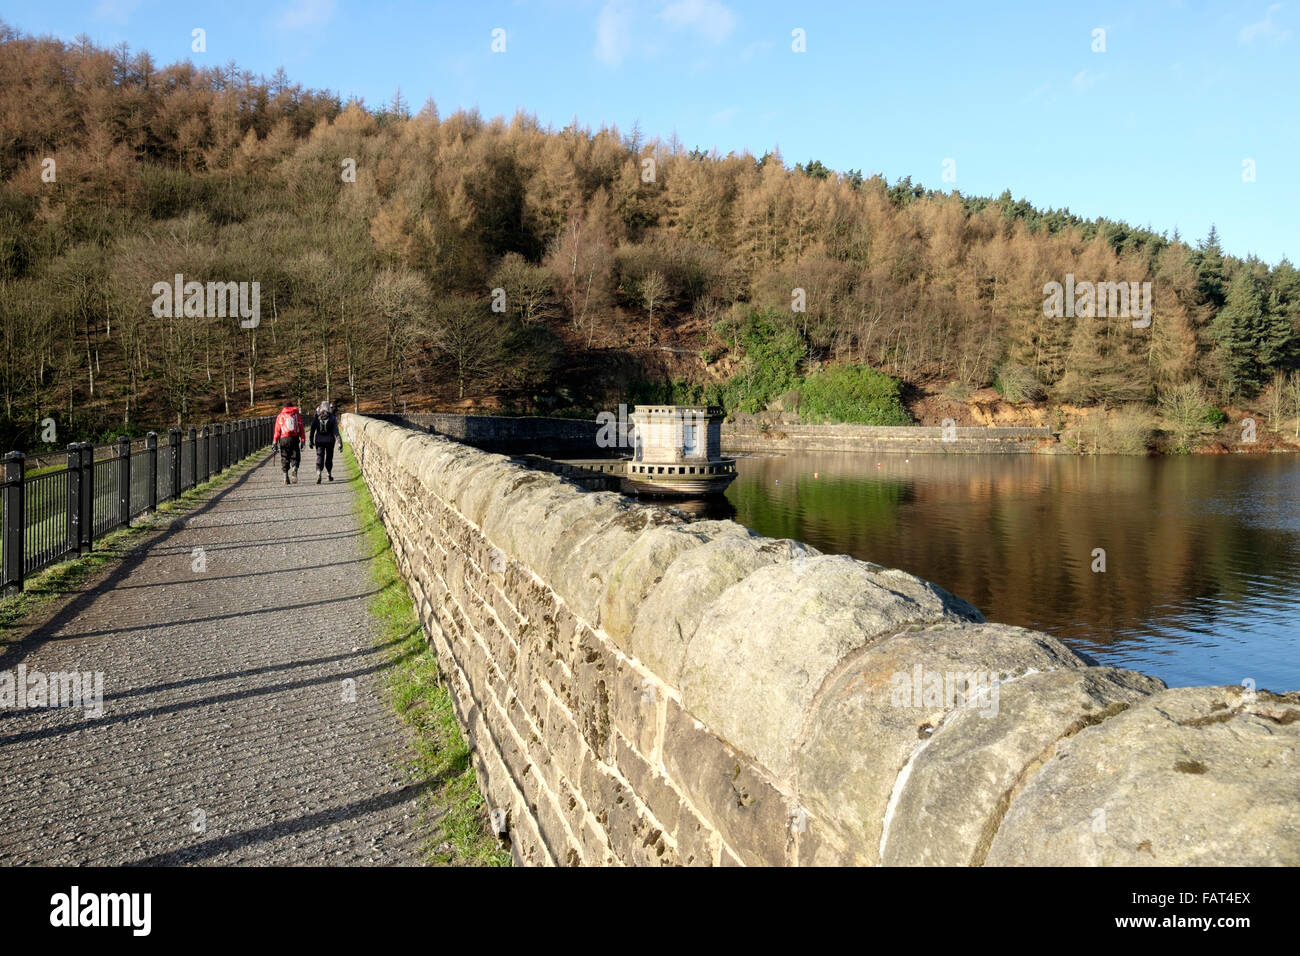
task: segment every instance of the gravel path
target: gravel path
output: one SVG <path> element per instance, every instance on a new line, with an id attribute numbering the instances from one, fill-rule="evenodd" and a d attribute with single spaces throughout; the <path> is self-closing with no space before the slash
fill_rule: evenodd
<path id="1" fill-rule="evenodd" d="M 366 608 L 373 592 L 363 531 L 352 509 L 355 475 L 337 454 L 334 483 L 317 486 L 305 455 L 300 485 L 287 487 L 269 450 L 265 460 L 148 540 L 122 562 L 53 608 L 20 642 L 0 649 L 0 676 L 74 671 L 103 673 L 103 710 L 99 717 L 71 708 L 0 709 L 0 864 L 399 864 L 420 862 L 415 803 L 419 789 L 398 769 L 411 737 L 381 695 L 387 651 L 374 645 L 378 627 Z"/>

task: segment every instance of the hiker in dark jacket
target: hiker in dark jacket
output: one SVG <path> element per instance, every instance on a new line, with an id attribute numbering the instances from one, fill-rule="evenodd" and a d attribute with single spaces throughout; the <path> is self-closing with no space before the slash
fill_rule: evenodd
<path id="1" fill-rule="evenodd" d="M 316 449 L 316 483 L 322 483 L 322 468 L 332 483 L 332 466 L 335 443 L 342 444 L 341 435 L 333 405 L 326 400 L 318 407 L 310 425 L 309 444 Z"/>

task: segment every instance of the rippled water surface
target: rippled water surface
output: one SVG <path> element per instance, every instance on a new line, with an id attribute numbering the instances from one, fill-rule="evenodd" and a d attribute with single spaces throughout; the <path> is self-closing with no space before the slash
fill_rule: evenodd
<path id="1" fill-rule="evenodd" d="M 741 457 L 738 477 L 722 502 L 695 503 L 695 512 L 734 519 L 767 536 L 797 538 L 829 553 L 843 553 L 917 574 L 974 603 L 991 620 L 1045 630 L 1104 663 L 1135 667 L 1176 685 L 1241 683 L 1245 678 L 1271 690 L 1300 689 L 1300 461 L 1292 456 L 1204 456 L 1177 458 L 890 455 L 799 453 L 786 457 Z M 1105 550 L 1105 573 L 1093 572 L 1095 548 Z"/>

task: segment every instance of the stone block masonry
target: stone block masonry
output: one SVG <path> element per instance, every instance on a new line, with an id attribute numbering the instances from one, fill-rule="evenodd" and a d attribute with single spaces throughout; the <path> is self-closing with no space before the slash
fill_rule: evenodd
<path id="1" fill-rule="evenodd" d="M 1047 634 L 986 622 L 974 607 L 913 575 L 842 556 L 823 555 L 796 541 L 766 539 L 728 521 L 691 521 L 612 493 L 592 492 L 450 439 L 348 414 L 343 423 L 453 695 L 490 808 L 504 813 L 516 862 L 546 865 L 821 865 L 825 864 L 1074 865 L 1300 864 L 1300 696 L 1231 686 L 1169 689 L 1152 677 L 1087 661 Z"/>
<path id="2" fill-rule="evenodd" d="M 1051 427 L 954 427 L 950 429 L 934 426 L 871 426 L 840 424 L 774 425 L 765 431 L 751 424 L 728 423 L 722 426 L 722 448 L 725 453 L 754 453 L 837 452 L 962 455 L 973 454 L 1027 454 L 1050 449 L 1057 443 Z"/>

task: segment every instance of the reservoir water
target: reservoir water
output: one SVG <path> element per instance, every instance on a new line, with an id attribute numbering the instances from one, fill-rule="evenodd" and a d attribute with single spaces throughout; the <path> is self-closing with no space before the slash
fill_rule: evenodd
<path id="1" fill-rule="evenodd" d="M 1253 682 L 1257 689 L 1300 690 L 1300 457 L 1279 455 L 1148 458 L 1015 455 L 885 455 L 797 453 L 779 457 L 741 457 L 738 476 L 724 499 L 690 504 L 693 514 L 734 519 L 766 536 L 799 539 L 827 553 L 841 553 L 914 573 L 970 601 L 992 621 L 1043 630 L 1102 663 L 1131 667 L 1160 677 L 1172 686 Z"/>

